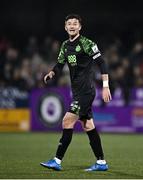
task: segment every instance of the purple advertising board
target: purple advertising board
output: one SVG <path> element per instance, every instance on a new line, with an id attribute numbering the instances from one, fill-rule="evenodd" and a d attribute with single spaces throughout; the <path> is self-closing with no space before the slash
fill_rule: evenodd
<path id="1" fill-rule="evenodd" d="M 93 116 L 97 129 L 101 132 L 129 133 L 138 132 L 143 132 L 143 88 L 137 89 L 133 89 L 131 92 L 131 100 L 128 106 L 126 106 L 123 97 L 123 91 L 119 88 L 115 90 L 115 91 L 111 102 L 105 105 L 102 102 L 101 93 L 101 89 L 96 89 L 96 97 L 94 100 L 92 108 L 93 112 Z M 32 131 L 57 131 L 62 129 L 62 120 L 65 113 L 67 111 L 72 100 L 72 94 L 69 88 L 62 87 L 64 88 L 55 88 L 39 89 L 35 89 L 31 94 L 30 102 L 31 112 L 31 119 L 32 117 L 31 126 Z M 76 132 L 82 130 L 80 123 L 78 122 L 75 127 Z"/>

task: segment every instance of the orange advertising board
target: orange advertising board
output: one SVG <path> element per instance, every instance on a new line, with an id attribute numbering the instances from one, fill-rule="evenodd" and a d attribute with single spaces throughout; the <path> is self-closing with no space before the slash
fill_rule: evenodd
<path id="1" fill-rule="evenodd" d="M 0 109 L 0 132 L 25 132 L 30 130 L 30 110 L 28 108 L 24 108 L 20 109 L 18 108 L 16 109 Z"/>

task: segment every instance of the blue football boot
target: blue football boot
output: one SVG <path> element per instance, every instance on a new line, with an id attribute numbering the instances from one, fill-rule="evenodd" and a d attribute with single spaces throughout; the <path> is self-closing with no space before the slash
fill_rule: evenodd
<path id="1" fill-rule="evenodd" d="M 61 164 L 55 163 L 57 162 L 53 159 L 51 160 L 50 160 L 47 162 L 45 162 L 39 164 L 47 168 L 59 171 L 62 169 L 61 166 Z"/>
<path id="2" fill-rule="evenodd" d="M 90 167 L 84 170 L 87 171 L 107 171 L 109 167 L 108 168 L 108 164 L 99 164 L 97 163 L 95 164 Z"/>

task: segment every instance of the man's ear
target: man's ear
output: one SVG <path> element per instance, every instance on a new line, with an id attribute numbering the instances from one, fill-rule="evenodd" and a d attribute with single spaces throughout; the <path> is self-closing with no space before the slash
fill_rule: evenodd
<path id="1" fill-rule="evenodd" d="M 66 32 L 67 30 L 66 25 L 65 27 Z"/>

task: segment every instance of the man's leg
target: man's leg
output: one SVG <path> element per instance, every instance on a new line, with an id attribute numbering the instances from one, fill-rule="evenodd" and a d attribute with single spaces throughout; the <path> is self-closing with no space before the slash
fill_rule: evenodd
<path id="1" fill-rule="evenodd" d="M 104 159 L 103 148 L 102 150 L 101 140 L 99 135 L 97 131 L 93 122 L 93 119 L 89 119 L 91 120 L 87 120 L 84 122 L 82 122 L 82 125 L 84 130 L 87 134 L 90 142 L 90 144 L 95 156 L 97 159 L 98 160 L 102 160 Z"/>
<path id="2" fill-rule="evenodd" d="M 89 139 L 92 150 L 93 151 L 95 156 L 97 160 L 96 164 L 95 164 L 89 168 L 85 170 L 90 171 L 104 171 L 108 169 L 108 165 L 107 165 L 105 160 L 104 159 L 104 155 L 101 143 L 101 140 L 99 135 L 96 129 L 94 124 L 93 119 L 89 119 L 91 120 L 82 121 L 81 120 L 84 131 L 87 133 Z"/>
<path id="3" fill-rule="evenodd" d="M 63 133 L 61 138 L 59 142 L 58 148 L 57 149 L 55 158 L 52 160 L 47 161 L 49 162 L 41 163 L 42 166 L 56 170 L 61 170 L 61 162 L 68 147 L 72 139 L 73 129 L 73 128 L 75 124 L 78 119 L 78 116 L 76 114 L 69 112 L 67 112 L 64 117 L 63 120 L 62 126 L 63 128 Z"/>
<path id="4" fill-rule="evenodd" d="M 61 139 L 60 139 L 56 154 L 56 158 L 60 159 L 61 161 L 62 159 L 63 158 L 66 151 L 72 139 L 73 129 L 75 124 L 78 119 L 78 116 L 72 113 L 68 112 L 67 112 L 63 119 L 62 128 L 63 126 L 63 133 Z"/>

